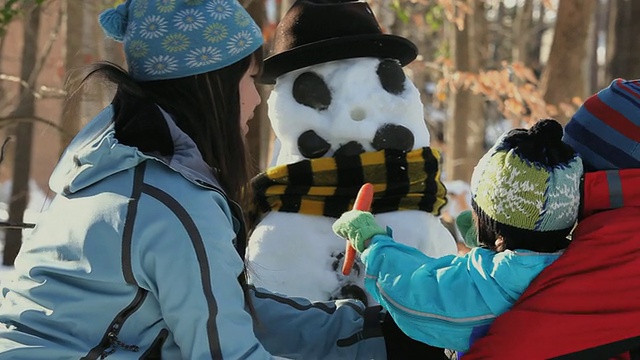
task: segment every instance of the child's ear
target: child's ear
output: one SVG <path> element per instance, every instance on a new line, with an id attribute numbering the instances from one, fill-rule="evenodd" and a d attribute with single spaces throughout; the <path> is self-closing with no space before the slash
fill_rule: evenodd
<path id="1" fill-rule="evenodd" d="M 495 248 L 498 249 L 503 248 L 505 244 L 504 244 L 505 242 L 502 236 L 498 236 L 494 244 L 495 244 Z"/>

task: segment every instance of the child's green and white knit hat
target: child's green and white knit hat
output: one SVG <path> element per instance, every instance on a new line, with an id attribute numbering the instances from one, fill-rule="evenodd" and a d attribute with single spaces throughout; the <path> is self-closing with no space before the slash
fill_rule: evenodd
<path id="1" fill-rule="evenodd" d="M 577 219 L 580 201 L 580 180 L 583 173 L 582 161 L 571 147 L 561 141 L 563 130 L 561 125 L 554 120 L 546 119 L 540 121 L 528 130 L 522 129 L 515 129 L 503 134 L 493 147 L 481 158 L 473 173 L 471 182 L 472 204 L 480 221 L 490 222 L 489 226 L 504 236 L 526 236 L 532 232 L 549 232 L 570 231 Z"/>
<path id="2" fill-rule="evenodd" d="M 235 0 L 128 0 L 115 8 L 104 11 L 99 18 L 100 23 L 107 36 L 124 43 L 124 50 L 129 72 L 134 79 L 144 81 L 172 79 L 210 72 L 230 65 L 248 56 L 260 47 L 263 42 L 261 30 L 244 8 Z"/>

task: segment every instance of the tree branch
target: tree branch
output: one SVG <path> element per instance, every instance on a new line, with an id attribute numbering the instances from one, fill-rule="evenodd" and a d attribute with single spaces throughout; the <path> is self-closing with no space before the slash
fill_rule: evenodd
<path id="1" fill-rule="evenodd" d="M 23 87 L 31 92 L 35 99 L 41 99 L 45 97 L 49 98 L 56 97 L 64 97 L 65 93 L 61 90 L 52 88 L 45 86 L 40 86 L 39 91 L 35 90 L 37 80 L 52 50 L 53 45 L 58 36 L 62 26 L 63 12 L 62 6 L 58 12 L 57 21 L 49 35 L 47 42 L 45 45 L 44 50 L 36 62 L 34 69 L 27 80 L 12 75 L 0 74 L 0 80 L 9 81 L 18 83 Z M 12 103 L 15 99 L 15 97 L 9 99 L 5 99 L 4 103 L 2 107 L 6 107 L 7 104 Z M 36 6 L 41 6 L 44 0 L 38 0 Z M 48 95 L 43 95 L 48 92 Z"/>
<path id="2" fill-rule="evenodd" d="M 6 81 L 11 82 L 18 83 L 26 89 L 30 89 L 32 94 L 36 99 L 51 98 L 62 98 L 66 95 L 66 91 L 59 88 L 51 87 L 44 85 L 39 86 L 38 90 L 34 90 L 29 84 L 28 82 L 24 80 L 17 76 L 5 74 L 0 73 L 0 81 Z"/>
<path id="3" fill-rule="evenodd" d="M 50 54 L 52 50 L 52 46 L 57 38 L 59 33 L 62 26 L 63 12 L 63 7 L 61 6 L 58 12 L 58 17 L 55 25 L 50 33 L 43 51 L 37 62 L 35 67 L 28 80 L 28 83 L 33 87 L 44 66 L 44 65 Z"/>
<path id="4" fill-rule="evenodd" d="M 13 19 L 16 16 L 21 13 L 23 9 L 21 5 L 25 5 L 18 2 L 24 3 L 24 0 L 5 0 L 0 7 L 0 37 L 4 38 L 4 35 L 6 35 L 6 29 L 9 24 Z M 35 5 L 40 6 L 47 0 L 35 0 Z"/>
<path id="5" fill-rule="evenodd" d="M 52 127 L 57 130 L 61 133 L 67 136 L 74 136 L 74 134 L 71 134 L 65 131 L 65 129 L 53 121 L 36 116 L 26 117 L 14 117 L 8 116 L 10 117 L 0 117 L 0 128 L 24 122 L 28 122 L 41 123 L 46 125 Z"/>

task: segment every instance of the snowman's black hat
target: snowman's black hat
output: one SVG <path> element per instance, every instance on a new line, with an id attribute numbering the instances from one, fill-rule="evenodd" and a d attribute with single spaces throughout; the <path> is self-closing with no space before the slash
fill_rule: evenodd
<path id="1" fill-rule="evenodd" d="M 396 59 L 404 66 L 414 60 L 417 55 L 417 48 L 411 41 L 402 37 L 383 33 L 372 11 L 366 2 L 338 0 L 298 0 L 292 6 L 278 24 L 274 40 L 273 54 L 265 59 L 263 74 L 260 81 L 267 84 L 274 84 L 276 78 L 285 73 L 305 67 L 331 61 L 361 57 L 389 58 Z"/>

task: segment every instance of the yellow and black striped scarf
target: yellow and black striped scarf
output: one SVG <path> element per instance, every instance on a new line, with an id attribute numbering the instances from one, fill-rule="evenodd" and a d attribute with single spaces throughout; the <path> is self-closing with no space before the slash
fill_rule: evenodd
<path id="1" fill-rule="evenodd" d="M 372 204 L 371 212 L 378 213 L 401 210 L 420 210 L 437 215 L 446 203 L 446 189 L 440 178 L 439 162 L 440 156 L 438 152 L 428 147 L 409 152 L 390 150 L 364 153 L 354 156 L 305 160 L 295 163 L 273 167 L 255 177 L 252 182 L 258 212 L 278 211 L 338 217 L 344 212 L 350 210 L 361 186 L 367 182 L 374 184 L 374 200 Z"/>

